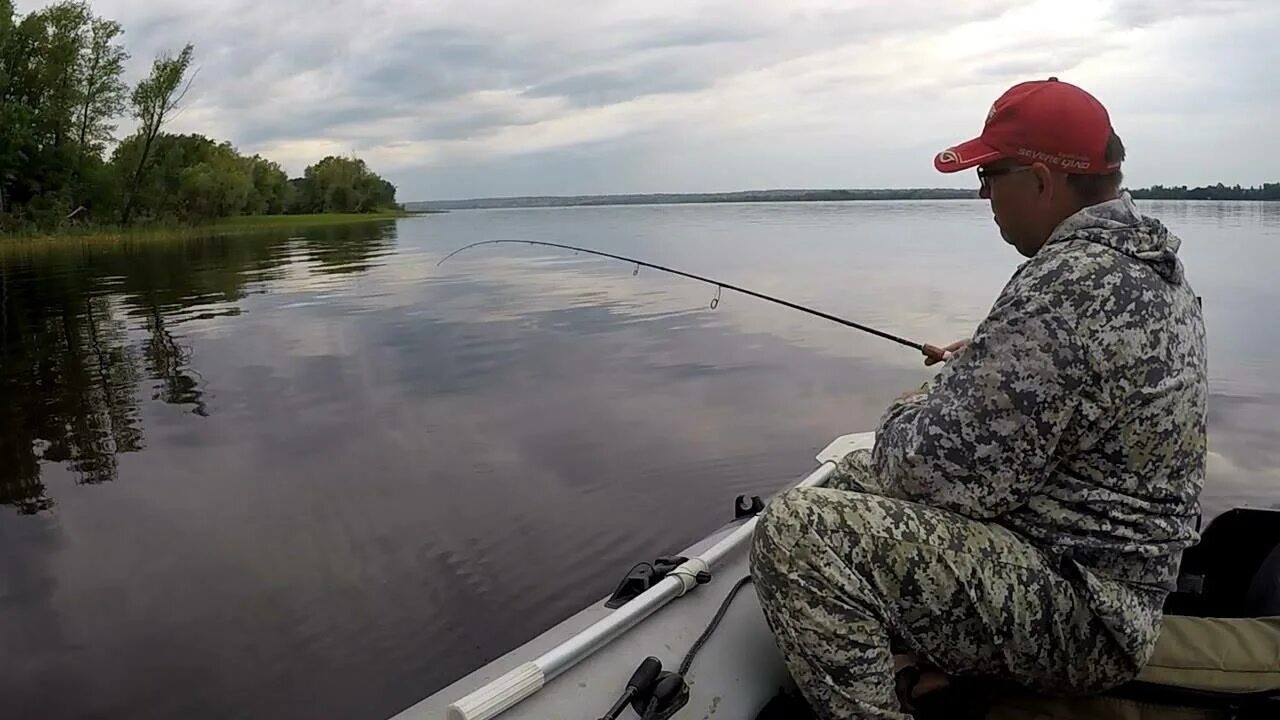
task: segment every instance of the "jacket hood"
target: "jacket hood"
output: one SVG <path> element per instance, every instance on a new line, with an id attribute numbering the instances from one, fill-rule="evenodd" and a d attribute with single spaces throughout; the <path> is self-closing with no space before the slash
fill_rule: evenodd
<path id="1" fill-rule="evenodd" d="M 1084 208 L 1062 221 L 1049 238 L 1046 245 L 1072 240 L 1083 240 L 1103 245 L 1148 264 L 1162 279 L 1175 284 L 1183 282 L 1183 268 L 1176 254 L 1182 242 L 1157 219 L 1141 215 L 1129 193 L 1125 192 L 1118 198 Z"/>

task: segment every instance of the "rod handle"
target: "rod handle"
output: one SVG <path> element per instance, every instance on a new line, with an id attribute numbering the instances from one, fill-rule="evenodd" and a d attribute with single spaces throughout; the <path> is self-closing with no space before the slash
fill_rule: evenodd
<path id="1" fill-rule="evenodd" d="M 528 661 L 449 706 L 447 716 L 448 720 L 488 720 L 509 709 L 542 688 L 544 684 L 543 670 L 535 663 Z"/>
<path id="2" fill-rule="evenodd" d="M 926 359 L 926 365 L 931 365 L 945 361 L 947 355 L 946 351 L 939 347 L 927 343 L 922 345 L 921 350 Z"/>

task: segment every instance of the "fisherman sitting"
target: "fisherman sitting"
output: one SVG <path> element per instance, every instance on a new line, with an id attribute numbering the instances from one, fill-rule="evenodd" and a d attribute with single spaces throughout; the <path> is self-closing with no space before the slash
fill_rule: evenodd
<path id="1" fill-rule="evenodd" d="M 893 402 L 880 420 L 874 450 L 848 455 L 826 487 L 795 489 L 776 497 L 758 521 L 752 551 L 752 572 L 767 621 L 798 687 L 820 718 L 906 718 L 895 684 L 895 656 L 914 656 L 952 677 L 990 677 L 1051 694 L 1091 694 L 1134 679 L 1154 650 L 1166 596 L 1173 588 L 1183 550 L 1194 543 L 1206 454 L 1206 349 L 1202 315 L 1176 254 L 1181 242 L 1156 220 L 1142 215 L 1120 187 L 1124 150 L 1104 107 L 1083 89 L 1052 79 L 1016 84 L 993 104 L 980 137 L 940 152 L 933 162 L 942 173 L 975 168 L 1003 239 L 1029 259 L 1017 270 L 969 341 L 952 344 L 940 372 L 920 390 Z"/>

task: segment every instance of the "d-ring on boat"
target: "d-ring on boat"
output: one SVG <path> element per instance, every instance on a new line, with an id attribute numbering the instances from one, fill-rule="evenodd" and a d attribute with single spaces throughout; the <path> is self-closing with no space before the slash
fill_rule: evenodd
<path id="1" fill-rule="evenodd" d="M 763 501 L 738 497 L 734 520 L 676 556 L 636 565 L 610 597 L 597 602 L 521 646 L 396 715 L 393 720 L 578 720 L 604 717 L 750 720 L 784 689 L 793 687 L 750 584 L 746 583 L 751 535 Z M 1165 631 L 1152 663 L 1135 682 L 1103 698 L 1054 701 L 1047 715 L 1041 699 L 1014 696 L 988 715 L 1003 720 L 1132 717 L 1163 719 L 1166 715 L 1108 715 L 1108 709 L 1127 701 L 1143 707 L 1166 707 L 1178 718 L 1280 717 L 1280 511 L 1242 508 L 1224 513 L 1203 531 L 1201 543 L 1184 554 L 1179 591 L 1170 596 Z M 818 466 L 794 486 L 822 486 L 848 452 L 874 446 L 874 432 L 839 436 L 817 455 Z"/>

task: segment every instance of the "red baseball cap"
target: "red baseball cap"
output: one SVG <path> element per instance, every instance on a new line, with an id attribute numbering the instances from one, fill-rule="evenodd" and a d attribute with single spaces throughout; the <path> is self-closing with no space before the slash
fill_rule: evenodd
<path id="1" fill-rule="evenodd" d="M 1080 174 L 1107 174 L 1117 169 L 1121 164 L 1105 162 L 1105 150 L 1113 131 L 1107 110 L 1094 96 L 1076 86 L 1051 77 L 1047 80 L 1024 82 L 1010 88 L 991 106 L 981 136 L 939 152 L 934 159 L 935 169 L 945 173 L 960 171 L 1003 158 L 1013 158 L 1027 163 L 1041 162 L 1054 169 Z"/>

